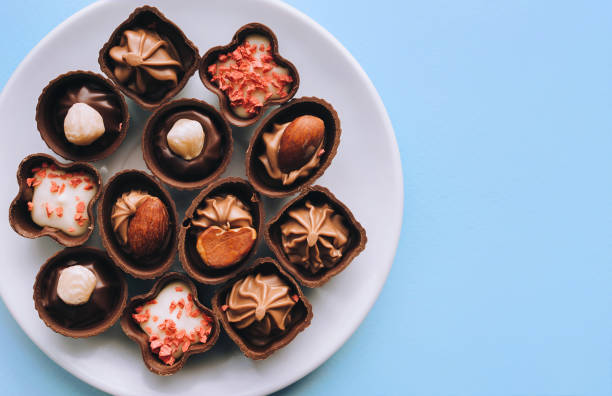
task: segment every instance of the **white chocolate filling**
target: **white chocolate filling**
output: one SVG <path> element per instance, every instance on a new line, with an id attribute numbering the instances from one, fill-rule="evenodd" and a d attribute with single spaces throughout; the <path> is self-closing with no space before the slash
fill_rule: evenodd
<path id="1" fill-rule="evenodd" d="M 79 236 L 84 234 L 90 225 L 90 219 L 88 218 L 87 207 L 97 192 L 97 187 L 93 182 L 93 177 L 82 175 L 67 177 L 66 172 L 59 170 L 53 170 L 46 168 L 36 174 L 32 180 L 34 189 L 32 201 L 30 205 L 31 215 L 33 222 L 42 227 L 46 226 L 56 228 L 72 236 Z"/>
<path id="2" fill-rule="evenodd" d="M 64 120 L 64 132 L 68 141 L 76 145 L 84 146 L 92 143 L 105 133 L 104 121 L 100 113 L 92 107 L 85 103 L 75 103 L 70 107 Z"/>
<path id="3" fill-rule="evenodd" d="M 190 160 L 198 156 L 202 151 L 204 145 L 205 135 L 202 125 L 198 121 L 187 119 L 178 119 L 173 125 L 167 135 L 167 141 L 172 152 L 186 160 Z"/>
<path id="4" fill-rule="evenodd" d="M 97 283 L 97 279 L 94 273 L 85 267 L 80 265 L 74 265 L 64 269 L 61 271 L 57 285 L 57 294 L 61 300 L 70 305 L 78 305 L 86 303 L 90 298 Z"/>

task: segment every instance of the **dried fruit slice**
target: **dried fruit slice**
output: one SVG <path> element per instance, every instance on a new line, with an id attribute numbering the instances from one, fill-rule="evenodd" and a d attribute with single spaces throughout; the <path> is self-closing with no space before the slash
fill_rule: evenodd
<path id="1" fill-rule="evenodd" d="M 243 227 L 226 230 L 213 225 L 200 234 L 197 240 L 196 248 L 205 264 L 214 268 L 224 268 L 240 262 L 249 253 L 255 242 L 257 234 L 255 229 L 251 227 Z"/>

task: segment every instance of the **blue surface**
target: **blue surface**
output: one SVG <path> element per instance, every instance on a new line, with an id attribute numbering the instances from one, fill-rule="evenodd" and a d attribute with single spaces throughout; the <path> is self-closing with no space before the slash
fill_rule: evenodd
<path id="1" fill-rule="evenodd" d="M 459 1 L 398 2 L 387 0 L 342 2 L 294 0 L 290 2 L 333 33 L 361 63 L 383 98 L 395 128 L 401 152 L 405 181 L 405 219 L 397 257 L 383 293 L 363 324 L 343 348 L 318 370 L 279 394 L 394 395 L 612 395 L 612 197 L 612 99 L 611 2 Z M 5 340 L 5 357 L 0 364 L 1 393 L 36 394 L 97 393 L 54 364 L 28 340 L 4 307 L 0 305 L 0 337 Z M 0 80 L 3 86 L 19 62 L 48 31 L 91 1 L 73 0 L 60 2 L 22 0 L 3 3 Z"/>

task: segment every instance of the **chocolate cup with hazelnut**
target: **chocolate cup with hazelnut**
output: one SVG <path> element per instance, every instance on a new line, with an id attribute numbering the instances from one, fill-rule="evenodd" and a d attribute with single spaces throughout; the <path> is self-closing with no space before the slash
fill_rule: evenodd
<path id="1" fill-rule="evenodd" d="M 40 317 L 48 327 L 58 333 L 68 337 L 77 338 L 89 337 L 102 333 L 112 326 L 120 317 L 126 304 L 128 293 L 127 283 L 123 274 L 116 267 L 104 251 L 89 247 L 75 247 L 61 250 L 47 260 L 41 267 L 36 277 L 33 296 L 35 307 Z M 95 286 L 87 301 L 77 305 L 70 305 L 63 300 L 58 289 L 62 273 L 65 269 L 76 265 L 79 265 L 90 271 L 95 277 Z M 79 289 L 83 285 L 77 281 L 76 285 Z"/>
<path id="2" fill-rule="evenodd" d="M 156 7 L 144 6 L 135 9 L 111 34 L 109 39 L 100 50 L 98 62 L 102 71 L 118 86 L 121 91 L 145 109 L 152 110 L 170 99 L 183 89 L 191 75 L 197 70 L 199 59 L 199 49 L 189 40 L 178 26 L 167 18 Z M 140 52 L 128 52 L 133 48 Z M 113 53 L 120 61 L 113 59 Z"/>
<path id="3" fill-rule="evenodd" d="M 65 73 L 52 80 L 43 90 L 39 97 L 36 109 L 36 123 L 41 136 L 49 148 L 64 158 L 76 161 L 96 161 L 108 157 L 120 146 L 126 136 L 129 124 L 129 112 L 125 101 L 120 92 L 111 81 L 96 73 L 78 70 Z M 91 127 L 91 121 L 100 115 L 104 128 L 103 133 L 92 142 L 84 141 L 84 135 L 76 136 L 68 140 L 65 130 L 65 119 L 76 103 L 84 104 L 95 110 L 94 115 L 89 118 L 79 117 L 88 121 L 84 128 Z"/>
<path id="4" fill-rule="evenodd" d="M 48 235 L 62 245 L 69 247 L 79 246 L 85 243 L 90 237 L 94 228 L 94 205 L 101 193 L 102 185 L 101 179 L 97 170 L 89 164 L 81 162 L 77 162 L 66 164 L 58 162 L 54 157 L 43 153 L 29 155 L 23 159 L 17 170 L 17 181 L 20 188 L 9 209 L 9 222 L 12 228 L 20 235 L 27 238 L 37 238 Z M 96 192 L 86 205 L 86 211 L 89 223 L 84 233 L 80 235 L 71 235 L 57 228 L 46 225 L 42 226 L 35 223 L 32 217 L 32 211 L 30 207 L 33 200 L 35 187 L 32 182 L 35 178 L 35 174 L 46 168 L 59 170 L 66 173 L 86 173 L 91 180 L 91 185 L 96 188 Z M 53 206 L 49 217 L 57 218 L 59 214 Z M 71 182 L 60 177 L 57 182 L 59 186 Z M 60 193 L 59 189 L 56 194 Z M 75 201 L 75 205 L 79 203 Z"/>
<path id="5" fill-rule="evenodd" d="M 262 234 L 265 219 L 263 205 L 259 195 L 245 179 L 233 177 L 218 180 L 210 185 L 196 196 L 186 211 L 185 216 L 179 230 L 179 258 L 184 269 L 190 277 L 200 283 L 214 285 L 222 283 L 235 276 L 255 253 Z M 239 260 L 231 264 L 223 267 L 206 265 L 197 247 L 200 236 L 211 227 L 205 228 L 195 225 L 199 216 L 197 211 L 206 208 L 206 199 L 221 197 L 225 197 L 229 195 L 236 197 L 241 206 L 245 207 L 251 217 L 252 226 L 248 227 L 256 232 L 255 241 L 249 240 L 250 250 L 245 253 L 242 247 L 248 247 L 247 243 L 241 238 L 235 239 L 235 244 L 223 237 L 246 227 L 226 229 L 224 233 L 217 229 L 220 233 L 219 247 L 222 241 L 227 248 L 223 249 L 217 249 L 217 253 L 222 253 L 224 249 L 227 257 L 218 257 L 216 261 L 223 261 L 233 258 Z"/>
<path id="6" fill-rule="evenodd" d="M 100 231 L 103 244 L 112 260 L 125 272 L 137 278 L 144 279 L 152 279 L 158 277 L 170 268 L 174 260 L 177 248 L 177 214 L 175 204 L 168 192 L 156 178 L 142 171 L 133 169 L 118 172 L 108 181 L 103 190 L 101 201 L 97 208 Z M 136 205 L 135 212 L 127 216 L 127 244 L 122 244 L 119 231 L 115 232 L 112 218 L 113 210 L 120 199 L 131 192 L 137 192 L 149 197 L 145 198 Z M 151 204 L 140 219 L 138 209 L 145 206 L 147 202 Z M 132 227 L 132 223 L 138 218 L 138 226 Z M 165 233 L 158 231 L 165 228 Z M 160 206 L 165 206 L 165 211 Z M 132 204 L 127 205 L 134 208 Z M 139 248 L 137 252 L 133 249 Z"/>
<path id="7" fill-rule="evenodd" d="M 367 238 L 365 230 L 355 218 L 352 212 L 326 188 L 319 186 L 310 186 L 298 196 L 286 204 L 265 226 L 265 239 L 267 244 L 276 256 L 283 267 L 304 286 L 314 288 L 324 284 L 347 267 L 352 261 L 357 256 L 365 249 Z M 336 263 L 326 262 L 327 257 L 320 255 L 324 267 L 313 273 L 299 263 L 292 262 L 284 248 L 282 230 L 283 225 L 292 220 L 288 213 L 295 209 L 305 208 L 306 201 L 317 207 L 328 206 L 333 210 L 334 215 L 339 215 L 346 233 L 346 242 L 341 250 L 343 255 Z M 317 224 L 310 224 L 314 227 L 320 226 L 319 231 L 326 235 L 320 236 L 330 243 L 333 243 L 333 239 L 330 235 L 330 228 L 335 226 L 330 223 L 329 225 L 317 222 Z M 304 228 L 300 230 L 303 236 L 312 234 L 315 230 L 301 224 Z M 315 243 L 315 246 L 308 246 L 307 249 L 318 248 Z M 320 230 L 326 226 L 326 231 Z"/>
<path id="8" fill-rule="evenodd" d="M 301 191 L 316 181 L 330 165 L 337 152 L 341 134 L 340 121 L 336 112 L 332 106 L 323 99 L 312 97 L 302 97 L 291 101 L 271 112 L 257 127 L 251 138 L 245 157 L 246 173 L 250 182 L 257 191 L 264 195 L 275 198 L 287 197 Z M 279 127 L 289 124 L 283 132 L 287 133 L 293 122 L 305 118 L 305 116 L 323 121 L 324 130 L 320 150 L 311 155 L 311 160 L 318 156 L 318 162 L 307 170 L 306 174 L 299 176 L 289 183 L 283 184 L 283 178 L 290 174 L 279 171 L 278 179 L 272 178 L 262 159 L 268 160 L 268 148 L 263 138 L 264 133 L 269 134 L 277 131 Z M 296 155 L 303 158 L 309 153 L 301 152 L 303 146 L 296 143 L 304 141 L 311 132 L 308 128 L 293 128 L 295 138 L 290 141 L 290 145 L 284 145 L 281 136 L 279 148 L 272 154 L 279 158 L 283 155 Z M 288 152 L 281 153 L 282 148 Z"/>
<path id="9" fill-rule="evenodd" d="M 137 343 L 140 347 L 144 363 L 151 372 L 160 375 L 170 375 L 175 373 L 183 367 L 189 356 L 206 352 L 214 346 L 217 341 L 220 334 L 220 325 L 217 317 L 213 311 L 199 302 L 197 290 L 193 282 L 184 274 L 176 272 L 171 272 L 166 274 L 156 281 L 153 287 L 148 293 L 132 297 L 128 302 L 121 317 L 120 324 L 123 331 L 128 337 Z M 134 319 L 133 314 L 137 308 L 156 298 L 166 285 L 175 281 L 179 281 L 187 285 L 193 298 L 193 304 L 212 319 L 212 329 L 207 339 L 206 343 L 193 343 L 188 348 L 173 364 L 168 365 L 161 361 L 157 355 L 153 352 L 150 346 L 150 337 Z"/>
<path id="10" fill-rule="evenodd" d="M 313 316 L 312 307 L 297 283 L 275 260 L 268 257 L 258 259 L 242 271 L 235 277 L 223 285 L 217 290 L 212 299 L 213 310 L 217 316 L 228 335 L 247 357 L 256 360 L 266 359 L 274 352 L 290 343 L 300 332 L 310 325 Z M 285 331 L 275 334 L 263 344 L 258 342 L 254 343 L 246 329 L 239 329 L 229 321 L 228 312 L 232 308 L 227 305 L 227 298 L 234 285 L 250 275 L 256 276 L 257 274 L 268 275 L 274 274 L 280 278 L 285 285 L 289 287 L 289 294 L 295 303 L 290 312 L 290 319 L 286 325 Z"/>
<path id="11" fill-rule="evenodd" d="M 233 147 L 232 131 L 228 123 L 215 108 L 203 101 L 195 99 L 179 99 L 170 102 L 158 108 L 151 116 L 146 123 L 142 137 L 142 149 L 145 162 L 150 171 L 163 182 L 179 190 L 185 190 L 201 188 L 217 178 L 226 168 L 231 158 Z M 168 133 L 175 130 L 175 126 L 179 120 L 192 120 L 198 122 L 202 128 L 203 134 L 203 145 L 199 153 L 192 158 L 186 159 L 180 153 L 175 153 L 169 143 Z M 178 148 L 189 151 L 193 148 L 182 145 Z M 189 137 L 182 134 L 182 138 Z M 192 145 L 197 144 L 192 140 Z"/>
<path id="12" fill-rule="evenodd" d="M 208 89 L 217 95 L 219 99 L 220 111 L 229 122 L 234 125 L 240 127 L 245 127 L 253 124 L 258 120 L 269 106 L 285 103 L 295 95 L 299 87 L 299 75 L 295 66 L 279 54 L 277 37 L 269 27 L 259 23 L 250 23 L 241 27 L 234 35 L 231 42 L 227 45 L 217 46 L 208 50 L 201 60 L 199 66 L 199 75 L 202 82 Z M 288 74 L 292 79 L 290 87 L 286 95 L 282 97 L 266 99 L 257 113 L 249 117 L 241 117 L 234 112 L 229 97 L 212 79 L 209 68 L 217 62 L 220 56 L 230 53 L 236 50 L 248 37 L 253 35 L 264 36 L 270 43 L 272 60 L 279 66 L 288 70 Z"/>

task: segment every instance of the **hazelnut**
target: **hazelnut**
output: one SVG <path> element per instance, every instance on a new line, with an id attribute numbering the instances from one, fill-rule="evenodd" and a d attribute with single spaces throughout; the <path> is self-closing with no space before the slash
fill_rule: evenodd
<path id="1" fill-rule="evenodd" d="M 296 118 L 287 126 L 280 140 L 278 152 L 278 166 L 281 171 L 287 173 L 300 168 L 306 164 L 317 152 L 323 141 L 325 129 L 324 121 L 317 117 L 309 115 L 305 115 Z"/>
<path id="2" fill-rule="evenodd" d="M 104 121 L 100 113 L 88 104 L 84 103 L 75 103 L 70 107 L 64 120 L 64 132 L 68 141 L 76 145 L 83 146 L 88 145 L 92 143 L 105 133 Z"/>
<path id="3" fill-rule="evenodd" d="M 133 255 L 137 257 L 151 256 L 158 251 L 166 244 L 169 227 L 169 217 L 167 209 L 165 205 L 159 198 L 149 196 L 138 208 L 129 222 L 127 229 L 127 243 Z"/>
<path id="4" fill-rule="evenodd" d="M 97 279 L 94 273 L 86 267 L 79 265 L 73 265 L 62 270 L 58 279 L 56 292 L 60 299 L 65 303 L 69 305 L 80 305 L 89 301 L 90 297 L 94 290 L 97 283 Z"/>
<path id="5" fill-rule="evenodd" d="M 173 125 L 167 135 L 167 141 L 169 146 L 173 153 L 181 157 L 186 160 L 190 160 L 198 156 L 202 151 L 204 145 L 205 135 L 202 125 L 198 121 L 187 119 L 178 119 Z"/>
<path id="6" fill-rule="evenodd" d="M 197 239 L 196 248 L 205 264 L 214 268 L 223 268 L 228 267 L 239 262 L 248 255 L 256 240 L 257 232 L 251 227 L 243 227 L 226 230 L 216 226 L 211 226 L 201 233 Z"/>

